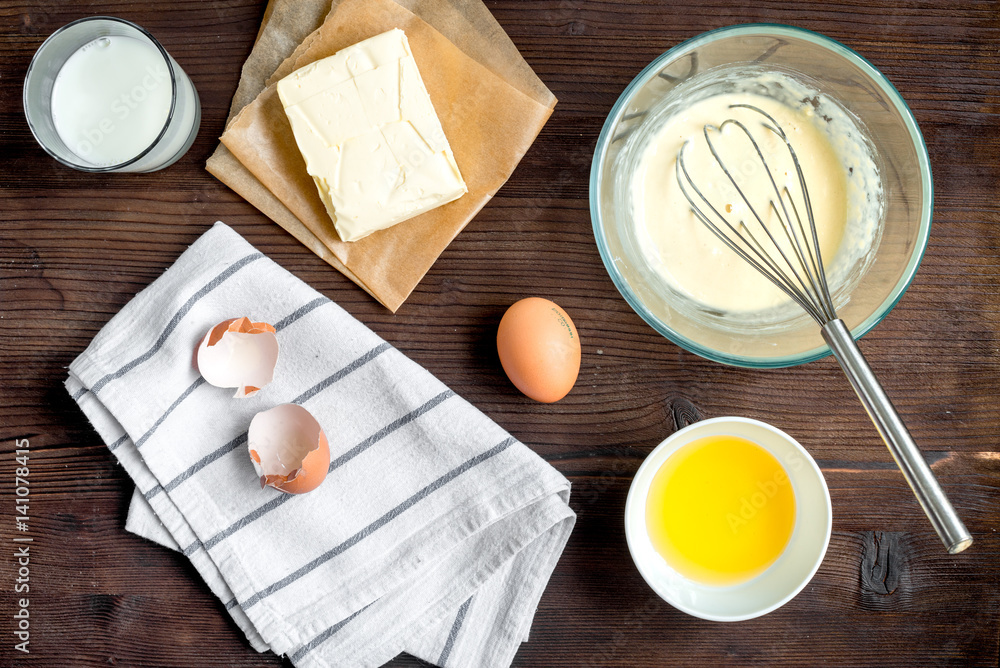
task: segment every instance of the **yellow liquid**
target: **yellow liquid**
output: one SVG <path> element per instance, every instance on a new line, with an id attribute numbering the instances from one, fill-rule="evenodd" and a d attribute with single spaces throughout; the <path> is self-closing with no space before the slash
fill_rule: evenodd
<path id="1" fill-rule="evenodd" d="M 646 508 L 646 524 L 653 546 L 671 567 L 687 578 L 712 586 L 727 586 L 746 581 L 760 574 L 776 561 L 788 543 L 794 526 L 796 510 L 794 492 L 785 470 L 773 455 L 753 442 L 734 436 L 713 436 L 696 440 L 678 449 L 656 473 L 650 487 Z"/>

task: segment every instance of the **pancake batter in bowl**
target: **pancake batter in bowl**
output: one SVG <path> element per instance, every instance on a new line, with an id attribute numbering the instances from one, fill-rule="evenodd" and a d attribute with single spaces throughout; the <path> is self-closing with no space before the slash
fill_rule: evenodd
<path id="1" fill-rule="evenodd" d="M 789 242 L 768 203 L 779 200 L 774 190 L 788 188 L 804 219 L 798 176 L 783 139 L 764 126 L 768 119 L 756 111 L 733 105 L 753 105 L 774 118 L 786 134 L 799 159 L 810 195 L 822 257 L 834 292 L 853 274 L 854 281 L 877 240 L 881 199 L 864 190 L 881 192 L 875 163 L 865 149 L 862 133 L 844 111 L 803 92 L 800 85 L 781 75 L 766 74 L 772 89 L 797 93 L 792 104 L 761 94 L 733 91 L 703 97 L 670 114 L 644 141 L 631 177 L 631 198 L 636 238 L 649 264 L 670 287 L 711 313 L 770 320 L 766 315 L 792 303 L 788 297 L 722 242 L 693 212 L 676 179 L 676 161 L 681 148 L 689 175 L 706 197 L 735 227 L 743 222 L 771 255 L 778 255 L 746 202 L 722 170 L 706 142 L 704 127 L 709 125 L 709 137 L 754 210 L 785 252 L 790 252 Z M 732 123 L 718 130 L 726 119 L 737 119 L 750 131 L 770 167 L 774 185 L 744 131 Z"/>

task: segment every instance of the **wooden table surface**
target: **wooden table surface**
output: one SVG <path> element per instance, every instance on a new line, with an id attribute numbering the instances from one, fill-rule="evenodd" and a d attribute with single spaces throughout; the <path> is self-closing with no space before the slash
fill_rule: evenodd
<path id="1" fill-rule="evenodd" d="M 0 1 L 0 451 L 0 666 L 278 666 L 283 659 L 255 653 L 184 557 L 124 532 L 131 482 L 62 387 L 67 367 L 106 322 L 216 220 L 224 220 L 270 257 L 333 299 L 569 476 L 579 520 L 536 614 L 530 640 L 518 653 L 514 666 L 808 665 L 997 666 L 1000 623 L 1000 261 L 1000 3 L 883 0 L 646 2 L 568 0 L 490 1 L 489 7 L 559 102 L 554 114 L 508 183 L 446 251 L 401 309 L 393 316 L 204 170 L 265 8 L 261 0 L 179 0 L 172 2 Z M 759 371 L 725 367 L 686 353 L 653 331 L 623 302 L 603 268 L 590 227 L 588 180 L 592 153 L 605 116 L 627 83 L 656 55 L 707 29 L 753 21 L 793 24 L 827 34 L 858 51 L 889 77 L 912 108 L 927 140 L 935 182 L 934 222 L 926 257 L 904 299 L 860 345 L 977 541 L 964 555 L 947 556 L 835 363 L 829 358 L 794 369 Z M 743 415 L 771 423 L 798 438 L 821 465 L 832 493 L 834 522 L 829 551 L 815 579 L 790 603 L 761 619 L 726 625 L 688 617 L 658 599 L 639 577 L 626 548 L 622 519 L 626 493 L 637 467 L 656 444 L 692 419 Z M 165 171 L 144 175 L 83 175 L 56 164 L 34 143 L 21 110 L 21 85 L 31 56 L 46 36 L 73 19 L 98 13 L 128 18 L 151 30 L 190 75 L 204 104 L 200 136 L 186 157 Z M 556 299 L 576 320 L 583 344 L 582 372 L 572 394 L 555 405 L 534 404 L 509 385 L 492 345 L 498 320 L 509 303 L 531 295 Z M 14 651 L 14 519 L 15 438 L 30 440 L 30 657 Z M 424 665 L 402 655 L 391 666 Z"/>

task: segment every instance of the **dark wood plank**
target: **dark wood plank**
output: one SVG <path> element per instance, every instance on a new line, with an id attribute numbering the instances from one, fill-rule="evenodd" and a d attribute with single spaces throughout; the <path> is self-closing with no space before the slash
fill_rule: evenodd
<path id="1" fill-rule="evenodd" d="M 0 666 L 278 666 L 282 658 L 254 653 L 185 558 L 123 531 L 131 484 L 61 386 L 67 366 L 114 313 L 167 268 L 214 220 L 223 219 L 272 258 L 336 301 L 530 446 L 571 479 L 578 524 L 538 609 L 531 636 L 513 661 L 515 666 L 803 665 L 1000 666 L 1000 460 L 996 436 L 1000 423 L 1000 67 L 1000 8 L 992 1 L 958 3 L 844 0 L 835 3 L 711 0 L 701 3 L 576 0 L 491 0 L 486 3 L 560 102 L 552 118 L 509 182 L 448 249 L 399 312 L 391 315 L 204 171 L 265 7 L 260 0 L 179 0 L 174 3 L 0 1 L 0 508 L 0 556 L 11 554 L 15 438 L 32 442 L 31 657 L 13 653 L 16 565 L 8 555 L 0 557 Z M 935 179 L 934 226 L 924 262 L 905 298 L 860 345 L 978 542 L 957 558 L 945 555 L 834 361 L 827 359 L 796 369 L 753 371 L 712 364 L 674 347 L 640 320 L 615 291 L 593 243 L 587 197 L 591 155 L 605 116 L 626 84 L 653 56 L 702 31 L 748 20 L 789 23 L 825 33 L 862 53 L 889 77 L 912 107 L 928 143 Z M 722 626 L 685 616 L 658 599 L 643 583 L 627 554 L 622 517 L 628 485 L 645 455 L 666 436 L 694 419 L 739 414 L 766 421 L 796 436 L 820 462 L 834 498 L 834 531 L 828 555 L 814 581 L 790 604 L 758 620 Z M 45 158 L 29 134 L 21 108 L 21 83 L 32 54 L 47 35 L 70 20 L 92 14 L 121 15 L 150 29 L 190 74 L 204 104 L 202 130 L 192 150 L 172 168 L 152 175 L 83 175 Z M 565 401 L 537 405 L 519 394 L 504 378 L 493 344 L 497 323 L 508 304 L 529 294 L 553 298 L 573 316 L 584 344 L 580 381 Z M 392 666 L 424 665 L 402 656 Z"/>

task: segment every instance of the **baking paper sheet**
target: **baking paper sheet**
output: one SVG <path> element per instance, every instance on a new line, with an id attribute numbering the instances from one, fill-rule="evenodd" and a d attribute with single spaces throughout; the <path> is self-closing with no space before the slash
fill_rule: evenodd
<path id="1" fill-rule="evenodd" d="M 208 169 L 325 260 L 395 312 L 447 245 L 507 179 L 551 113 L 556 100 L 528 66 L 480 0 L 402 0 L 346 0 L 334 2 L 324 21 L 321 16 L 329 3 L 273 0 L 254 50 L 246 63 L 221 148 L 209 159 Z M 309 177 L 272 83 L 300 67 L 395 26 L 404 30 L 470 192 L 457 201 L 354 243 L 341 243 Z M 306 30 L 323 21 L 312 33 Z M 292 51 L 281 63 L 278 57 Z"/>

